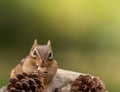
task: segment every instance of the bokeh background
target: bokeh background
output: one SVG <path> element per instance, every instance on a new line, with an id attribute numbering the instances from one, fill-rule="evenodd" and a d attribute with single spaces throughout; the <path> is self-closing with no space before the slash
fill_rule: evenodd
<path id="1" fill-rule="evenodd" d="M 0 0 L 0 87 L 6 85 L 10 74 L 11 69 L 23 58 L 28 54 L 31 47 L 35 38 L 39 39 L 38 40 L 39 44 L 46 44 L 49 39 L 51 40 L 54 53 L 54 56 L 58 62 L 60 68 L 62 68 L 79 72 L 93 74 L 91 75 L 99 76 L 104 82 L 108 91 L 111 92 L 120 92 L 120 1 L 118 0 Z"/>

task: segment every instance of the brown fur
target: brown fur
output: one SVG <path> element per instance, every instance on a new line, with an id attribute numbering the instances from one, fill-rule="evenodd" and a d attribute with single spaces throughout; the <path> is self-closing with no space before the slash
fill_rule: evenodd
<path id="1" fill-rule="evenodd" d="M 54 59 L 50 60 L 48 59 L 49 53 L 50 51 L 52 54 L 51 44 L 49 40 L 47 44 L 48 45 L 38 45 L 37 41 L 35 40 L 30 52 L 30 53 L 26 58 L 22 60 L 20 64 L 19 64 L 11 71 L 11 75 L 10 78 L 15 78 L 17 74 L 24 72 L 29 74 L 35 71 L 37 70 L 35 69 L 39 69 L 39 71 L 44 72 L 48 72 L 47 77 L 46 77 L 44 82 L 46 85 L 49 84 L 57 71 L 58 66 L 56 61 Z M 37 52 L 37 56 L 35 57 L 32 56 L 33 52 L 36 48 Z"/>

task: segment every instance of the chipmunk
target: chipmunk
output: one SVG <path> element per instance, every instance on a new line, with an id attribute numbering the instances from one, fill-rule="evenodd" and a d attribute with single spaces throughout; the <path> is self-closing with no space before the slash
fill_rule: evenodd
<path id="1" fill-rule="evenodd" d="M 38 44 L 37 40 L 35 40 L 33 45 L 28 56 L 23 59 L 20 63 L 20 64 L 17 65 L 11 72 L 10 78 L 15 78 L 17 74 L 24 72 L 29 74 L 33 72 L 37 69 L 41 72 L 47 72 L 47 77 L 45 79 L 44 85 L 45 83 L 45 85 L 49 84 L 56 73 L 57 71 L 58 65 L 56 61 L 55 59 L 54 61 L 52 49 L 51 46 L 51 44 L 50 39 L 47 44 L 48 45 L 38 45 Z"/>

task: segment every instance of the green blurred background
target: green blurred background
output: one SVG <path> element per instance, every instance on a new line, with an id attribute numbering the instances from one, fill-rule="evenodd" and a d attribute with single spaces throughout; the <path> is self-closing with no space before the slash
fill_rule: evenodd
<path id="1" fill-rule="evenodd" d="M 108 91 L 111 92 L 120 92 L 120 34 L 120 0 L 0 0 L 0 87 L 6 85 L 10 74 L 11 69 L 23 58 L 28 54 L 31 47 L 35 38 L 39 39 L 38 40 L 39 44 L 46 44 L 49 39 L 51 40 L 54 53 L 54 56 L 58 62 L 60 68 L 71 70 L 84 73 L 89 73 L 96 76 L 99 76 L 104 82 Z"/>

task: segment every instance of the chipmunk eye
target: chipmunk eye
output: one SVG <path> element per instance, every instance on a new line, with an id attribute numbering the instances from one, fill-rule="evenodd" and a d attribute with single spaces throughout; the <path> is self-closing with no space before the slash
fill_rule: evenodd
<path id="1" fill-rule="evenodd" d="M 33 52 L 33 57 L 36 57 L 37 55 L 37 51 L 35 49 Z"/>
<path id="2" fill-rule="evenodd" d="M 50 52 L 48 56 L 49 61 L 50 60 L 53 60 L 53 54 Z"/>

